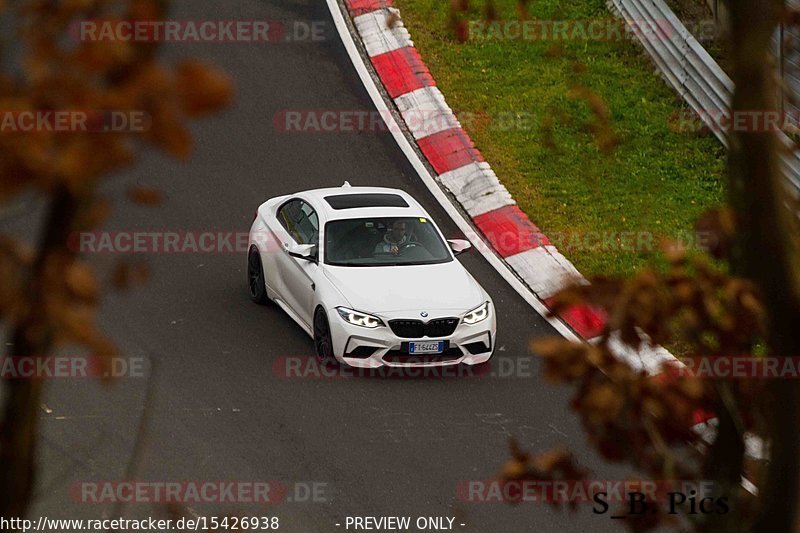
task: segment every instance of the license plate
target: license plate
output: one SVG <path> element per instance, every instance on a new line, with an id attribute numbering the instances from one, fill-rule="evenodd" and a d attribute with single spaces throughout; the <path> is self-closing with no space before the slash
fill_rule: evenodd
<path id="1" fill-rule="evenodd" d="M 427 341 L 425 342 L 409 342 L 409 354 L 441 354 L 444 350 L 444 341 Z"/>

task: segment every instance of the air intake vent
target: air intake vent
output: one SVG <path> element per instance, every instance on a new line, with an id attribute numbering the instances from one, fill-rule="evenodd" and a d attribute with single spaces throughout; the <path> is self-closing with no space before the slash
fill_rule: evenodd
<path id="1" fill-rule="evenodd" d="M 362 359 L 366 359 L 372 355 L 376 352 L 378 348 L 369 346 L 358 346 L 350 352 L 345 355 L 346 357 Z"/>

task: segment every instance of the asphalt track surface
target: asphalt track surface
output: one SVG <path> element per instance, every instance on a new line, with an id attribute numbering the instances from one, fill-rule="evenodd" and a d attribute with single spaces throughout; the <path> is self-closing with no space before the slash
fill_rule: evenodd
<path id="1" fill-rule="evenodd" d="M 311 356 L 313 342 L 277 307 L 258 307 L 248 300 L 243 254 L 148 254 L 153 276 L 146 286 L 131 293 L 111 293 L 104 302 L 100 319 L 125 356 L 148 358 L 147 377 L 122 379 L 107 387 L 93 381 L 64 379 L 49 382 L 42 410 L 40 477 L 32 517 L 93 518 L 112 515 L 114 506 L 76 503 L 68 492 L 75 481 L 124 479 L 133 459 L 135 480 L 280 480 L 285 486 L 297 482 L 325 483 L 323 503 L 286 502 L 268 507 L 248 505 L 189 505 L 195 515 L 278 515 L 284 531 L 342 531 L 347 516 L 456 516 L 457 531 L 603 531 L 619 527 L 621 522 L 592 514 L 588 503 L 571 513 L 539 503 L 516 505 L 462 502 L 455 491 L 461 481 L 491 479 L 508 456 L 507 441 L 512 434 L 533 451 L 568 446 L 597 479 L 623 479 L 626 471 L 606 465 L 588 447 L 578 419 L 567 407 L 572 390 L 547 384 L 539 376 L 539 363 L 527 352 L 530 338 L 556 334 L 549 324 L 527 305 L 476 252 L 461 260 L 493 297 L 498 311 L 498 341 L 492 376 L 445 379 L 284 379 L 273 371 L 276 358 Z M 422 184 L 388 133 L 352 133 L 290 134 L 276 130 L 272 119 L 277 112 L 296 109 L 372 110 L 371 103 L 337 38 L 323 1 L 302 0 L 210 2 L 175 2 L 172 16 L 177 19 L 281 19 L 287 21 L 324 21 L 328 38 L 318 42 L 257 44 L 170 44 L 163 49 L 167 62 L 188 56 L 208 59 L 231 74 L 237 85 L 237 104 L 225 113 L 194 125 L 196 153 L 185 165 L 148 151 L 134 169 L 109 180 L 102 191 L 116 202 L 106 230 L 199 230 L 248 231 L 255 207 L 266 198 L 305 189 L 350 183 L 403 188 L 420 200 L 451 238 L 459 233 Z M 166 203 L 157 209 L 134 206 L 125 200 L 125 189 L 135 182 L 163 189 Z M 33 236 L 39 208 L 36 203 L 2 222 L 2 230 Z M 161 507 L 140 503 L 125 506 L 124 517 L 164 516 Z M 103 271 L 118 257 L 98 255 L 92 258 Z M 505 378 L 496 375 L 513 363 L 518 370 Z"/>

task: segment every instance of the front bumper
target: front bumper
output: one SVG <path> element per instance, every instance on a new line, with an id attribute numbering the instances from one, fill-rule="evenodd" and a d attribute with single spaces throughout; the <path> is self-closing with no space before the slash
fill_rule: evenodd
<path id="1" fill-rule="evenodd" d="M 483 363 L 489 360 L 494 352 L 496 339 L 496 322 L 493 304 L 490 303 L 490 315 L 484 321 L 471 325 L 462 323 L 459 315 L 446 312 L 433 313 L 425 320 L 435 320 L 436 318 L 459 317 L 459 323 L 451 335 L 445 336 L 415 338 L 406 338 L 396 335 L 388 325 L 388 321 L 396 318 L 414 319 L 407 314 L 390 317 L 381 317 L 386 325 L 371 329 L 349 324 L 334 310 L 328 313 L 335 356 L 338 361 L 353 367 L 368 368 L 375 368 L 383 366 L 400 367 L 425 367 L 463 364 L 472 365 Z M 415 341 L 445 341 L 447 346 L 443 354 L 427 355 L 416 355 L 408 354 L 408 343 Z"/>

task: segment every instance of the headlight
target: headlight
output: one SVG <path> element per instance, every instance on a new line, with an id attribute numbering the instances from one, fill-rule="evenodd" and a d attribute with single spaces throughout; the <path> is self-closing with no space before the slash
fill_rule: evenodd
<path id="1" fill-rule="evenodd" d="M 467 324 L 474 324 L 484 320 L 489 316 L 489 302 L 487 301 L 480 306 L 468 312 L 463 318 L 463 322 Z"/>
<path id="2" fill-rule="evenodd" d="M 375 328 L 383 325 L 383 322 L 377 317 L 347 308 L 341 307 L 337 307 L 336 310 L 344 320 L 351 324 L 368 328 Z"/>

